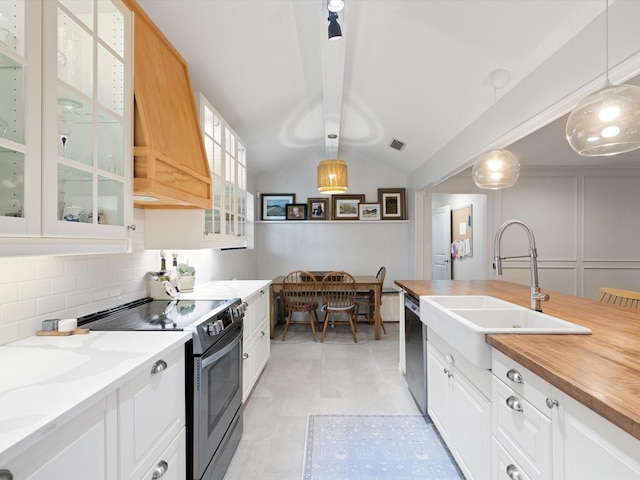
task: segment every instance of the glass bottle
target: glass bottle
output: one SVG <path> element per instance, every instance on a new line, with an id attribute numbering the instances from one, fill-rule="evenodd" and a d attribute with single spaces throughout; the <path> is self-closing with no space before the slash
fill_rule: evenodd
<path id="1" fill-rule="evenodd" d="M 177 252 L 173 252 L 172 254 L 173 258 L 173 262 L 172 269 L 169 279 L 170 282 L 173 286 L 177 287 L 180 276 L 178 269 L 177 258 Z"/>

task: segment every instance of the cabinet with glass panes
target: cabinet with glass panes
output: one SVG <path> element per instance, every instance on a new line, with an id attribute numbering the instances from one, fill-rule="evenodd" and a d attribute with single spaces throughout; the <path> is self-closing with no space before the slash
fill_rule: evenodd
<path id="1" fill-rule="evenodd" d="M 203 130 L 203 136 L 212 177 L 213 201 L 212 209 L 205 211 L 204 235 L 206 240 L 215 241 L 234 238 L 245 241 L 247 232 L 247 183 L 246 148 L 238 137 L 205 97 L 200 94 L 200 117 Z"/>
<path id="2" fill-rule="evenodd" d="M 132 23 L 130 11 L 118 0 L 0 1 L 0 93 L 10 101 L 0 104 L 0 117 L 9 126 L 0 129 L 0 177 L 3 187 L 0 197 L 0 234 L 27 234 L 41 240 L 55 238 L 84 239 L 89 246 L 92 239 L 112 239 L 118 242 L 103 245 L 106 251 L 124 251 L 128 248 L 133 211 L 131 194 L 132 178 Z M 79 251 L 101 250 L 84 246 Z M 73 243 L 69 243 L 70 250 L 62 253 L 74 253 Z"/>

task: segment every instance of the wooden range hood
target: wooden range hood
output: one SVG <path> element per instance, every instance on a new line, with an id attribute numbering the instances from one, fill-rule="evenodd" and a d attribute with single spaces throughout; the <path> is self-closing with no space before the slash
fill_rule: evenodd
<path id="1" fill-rule="evenodd" d="M 134 121 L 134 206 L 141 208 L 193 208 L 208 209 L 212 207 L 211 175 L 205 149 L 187 64 L 135 0 L 123 0 L 125 4 L 134 13 L 134 90 L 135 98 Z"/>

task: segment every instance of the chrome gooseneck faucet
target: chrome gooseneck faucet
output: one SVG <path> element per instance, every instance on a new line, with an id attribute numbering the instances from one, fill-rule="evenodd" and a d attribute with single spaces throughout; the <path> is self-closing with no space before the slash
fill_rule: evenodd
<path id="1" fill-rule="evenodd" d="M 538 282 L 537 255 L 537 250 L 535 244 L 535 240 L 533 232 L 529 226 L 520 220 L 508 220 L 500 226 L 496 233 L 494 244 L 494 265 L 497 275 L 502 275 L 502 260 L 517 258 L 524 258 L 528 257 L 530 260 L 531 282 L 531 289 L 530 308 L 537 311 L 542 311 L 541 302 L 549 300 L 549 295 L 541 293 Z M 529 254 L 520 256 L 504 257 L 500 256 L 500 244 L 501 238 L 505 230 L 512 225 L 520 225 L 527 232 L 529 243 Z"/>

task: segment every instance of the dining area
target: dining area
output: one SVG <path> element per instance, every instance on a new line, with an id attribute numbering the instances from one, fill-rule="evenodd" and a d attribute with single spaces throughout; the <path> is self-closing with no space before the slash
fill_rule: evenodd
<path id="1" fill-rule="evenodd" d="M 270 287 L 270 339 L 276 338 L 275 332 L 277 323 L 285 323 L 280 339 L 285 342 L 291 323 L 305 323 L 309 325 L 309 335 L 315 341 L 323 342 L 329 328 L 333 328 L 337 325 L 347 325 L 355 344 L 357 340 L 358 323 L 366 323 L 372 325 L 375 339 L 379 340 L 386 331 L 381 314 L 382 293 L 387 267 L 381 266 L 375 275 L 359 275 L 340 270 L 332 271 L 317 271 L 295 270 L 272 279 Z"/>

